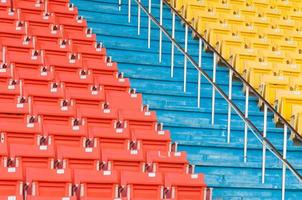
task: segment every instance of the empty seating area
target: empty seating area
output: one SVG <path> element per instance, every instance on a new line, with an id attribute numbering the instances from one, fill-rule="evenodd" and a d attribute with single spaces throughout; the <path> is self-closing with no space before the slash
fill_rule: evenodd
<path id="1" fill-rule="evenodd" d="M 152 199 L 200 199 L 204 197 L 207 187 L 202 174 L 194 174 L 194 167 L 187 162 L 186 152 L 177 152 L 177 144 L 171 143 L 170 132 L 163 129 L 162 124 L 158 123 L 156 114 L 149 110 L 149 105 L 142 105 L 142 96 L 130 87 L 129 80 L 118 71 L 117 64 L 106 54 L 106 50 L 101 43 L 96 42 L 96 36 L 83 17 L 78 16 L 77 8 L 67 0 L 0 0 L 0 137 L 0 199 L 131 199 L 135 200 Z"/>
<path id="2" fill-rule="evenodd" d="M 195 0 L 170 0 L 171 4 L 210 44 L 217 49 L 226 60 L 256 89 L 261 93 L 266 100 L 280 112 L 285 119 L 292 122 L 297 130 L 301 126 L 298 113 L 291 112 L 293 106 L 297 108 L 302 105 L 300 102 L 302 97 L 300 94 L 301 89 L 302 69 L 302 51 L 301 47 L 302 41 L 302 6 L 300 1 L 296 0 L 206 0 L 199 1 Z M 263 107 L 263 102 L 259 101 L 259 106 Z M 275 119 L 276 124 L 281 121 Z M 285 96 L 290 95 L 290 100 Z"/>

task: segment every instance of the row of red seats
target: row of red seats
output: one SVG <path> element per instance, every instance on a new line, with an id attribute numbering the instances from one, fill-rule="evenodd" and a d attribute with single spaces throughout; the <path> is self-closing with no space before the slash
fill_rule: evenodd
<path id="1" fill-rule="evenodd" d="M 141 101 L 141 96 L 138 95 L 139 98 L 134 98 L 130 97 L 129 93 L 123 92 L 107 92 L 105 96 L 100 90 L 92 90 L 88 88 L 70 88 L 64 89 L 63 85 L 53 87 L 53 85 L 31 85 L 27 84 L 23 86 L 23 84 L 17 85 L 4 84 L 0 86 L 2 90 L 1 95 L 3 97 L 0 101 L 0 105 L 5 106 L 0 111 L 1 114 L 10 113 L 30 115 L 36 115 L 53 116 L 55 115 L 65 117 L 66 119 L 71 117 L 84 118 L 114 119 L 127 120 L 137 120 L 149 122 L 151 123 L 156 121 L 156 117 L 154 112 L 149 111 L 148 106 L 142 106 Z M 119 102 L 118 97 L 124 100 L 123 102 Z"/>
<path id="2" fill-rule="evenodd" d="M 74 199 L 78 198 L 85 199 L 129 199 L 137 200 L 154 199 L 200 199 L 205 192 L 202 183 L 204 179 L 203 175 L 191 174 L 165 173 L 156 172 L 152 173 L 124 171 L 120 172 L 114 171 L 106 171 L 79 169 L 73 171 L 68 169 L 63 170 L 34 168 L 30 168 L 26 169 L 26 177 L 23 179 L 22 171 L 17 168 L 7 168 L 1 167 L 0 170 L 2 175 L 0 178 L 0 199 L 23 199 L 22 195 L 29 199 Z"/>
<path id="3" fill-rule="evenodd" d="M 80 78 L 84 80 L 93 78 L 97 80 L 103 77 L 96 77 L 102 75 L 116 75 L 117 73 L 116 63 L 112 62 L 109 57 L 97 55 L 100 58 L 91 58 L 94 54 L 86 54 L 74 53 L 68 50 L 64 51 L 60 51 L 59 45 L 60 40 L 56 43 L 52 49 L 41 50 L 31 49 L 31 47 L 21 48 L 18 41 L 13 47 L 6 39 L 3 43 L 0 38 L 0 44 L 4 44 L 0 52 L 2 55 L 0 59 L 1 63 L 1 67 L 3 70 L 13 68 L 14 70 L 13 72 L 9 71 L 8 75 L 14 75 L 15 69 L 24 71 L 26 69 L 36 70 L 38 72 L 36 75 L 54 79 L 56 73 L 63 72 L 75 72 L 80 73 Z M 12 64 L 8 63 L 8 59 Z M 18 40 L 14 40 L 15 42 Z"/>
<path id="4" fill-rule="evenodd" d="M 170 135 L 168 131 L 163 131 L 160 129 L 155 129 L 149 126 L 144 125 L 135 125 L 131 124 L 127 121 L 113 120 L 101 120 L 83 118 L 85 119 L 68 118 L 67 122 L 56 116 L 52 117 L 39 116 L 37 117 L 33 116 L 7 115 L 0 115 L 0 132 L 6 133 L 8 141 L 18 142 L 21 141 L 25 143 L 33 143 L 35 135 L 52 136 L 55 143 L 64 144 L 73 144 L 77 145 L 81 144 L 81 138 L 99 138 L 104 145 L 108 143 L 109 144 L 120 146 L 128 140 L 137 141 L 142 141 L 144 147 L 149 146 L 157 146 L 161 147 L 170 142 Z M 159 126 L 156 122 L 150 126 Z"/>
<path id="5" fill-rule="evenodd" d="M 10 156 L 5 155 L 6 151 L 5 146 L 1 147 L 1 159 L 6 160 L 3 164 L 9 167 L 16 167 L 18 166 L 24 169 L 31 167 L 66 169 L 95 169 L 127 171 L 139 171 L 143 168 L 149 172 L 171 172 L 186 173 L 188 169 L 188 165 L 186 159 L 186 154 L 183 152 L 174 152 L 148 151 L 144 156 L 144 151 L 138 148 L 132 147 L 121 149 L 115 149 L 105 148 L 100 151 L 98 144 L 94 143 L 95 146 L 91 147 L 79 147 L 58 145 L 55 150 L 54 145 L 45 143 L 40 145 L 20 144 L 11 144 L 9 151 Z M 139 145 L 139 143 L 130 142 L 129 145 Z M 47 138 L 42 138 L 48 143 Z"/>
<path id="6" fill-rule="evenodd" d="M 170 147 L 170 134 L 166 131 L 161 131 L 157 133 L 155 131 L 139 129 L 132 130 L 130 134 L 128 128 L 120 128 L 98 127 L 93 127 L 89 126 L 89 131 L 87 132 L 81 128 L 74 130 L 66 124 L 64 128 L 60 129 L 53 129 L 62 127 L 63 124 L 49 124 L 44 125 L 45 128 L 42 135 L 39 128 L 26 128 L 26 126 L 22 127 L 23 123 L 13 123 L 0 121 L 1 128 L 1 132 L 8 143 L 8 144 L 13 145 L 13 143 L 30 145 L 29 148 L 35 149 L 39 150 L 39 146 L 45 146 L 46 141 L 50 141 L 50 147 L 53 147 L 54 145 L 75 146 L 77 147 L 82 146 L 81 150 L 85 151 L 86 146 L 91 147 L 87 144 L 96 144 L 98 149 L 100 145 L 104 149 L 108 148 L 111 149 L 121 149 L 130 150 L 131 148 L 145 150 L 157 150 L 163 152 L 163 153 L 169 151 Z M 10 152 L 15 151 L 12 147 Z M 18 126 L 16 129 L 11 126 Z M 52 153 L 53 157 L 56 154 Z M 94 149 L 98 152 L 100 150 Z"/>

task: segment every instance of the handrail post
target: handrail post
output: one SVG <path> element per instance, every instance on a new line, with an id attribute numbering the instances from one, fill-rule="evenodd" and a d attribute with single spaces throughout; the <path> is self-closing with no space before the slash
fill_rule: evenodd
<path id="1" fill-rule="evenodd" d="M 160 28 L 159 37 L 159 61 L 161 64 L 162 60 L 162 31 Z M 160 24 L 162 27 L 163 19 L 163 0 L 160 0 Z"/>
<path id="2" fill-rule="evenodd" d="M 211 122 L 212 126 L 214 125 L 215 115 L 215 88 L 216 87 L 212 86 L 212 107 Z M 216 73 L 217 59 L 217 55 L 214 51 L 213 56 L 213 83 L 216 83 Z"/>
<path id="3" fill-rule="evenodd" d="M 183 82 L 184 86 L 184 92 L 186 92 L 187 86 L 187 58 L 188 57 L 184 56 L 184 75 L 183 79 L 184 83 Z M 186 23 L 185 28 L 185 53 L 187 53 L 188 47 L 188 26 Z"/>
<path id="4" fill-rule="evenodd" d="M 244 130 L 244 161 L 246 164 L 247 160 L 247 151 L 248 135 L 248 127 L 245 121 Z M 246 95 L 245 104 L 245 116 L 246 120 L 248 118 L 248 114 L 249 100 L 249 88 L 250 87 L 246 86 L 246 92 L 245 97 Z"/>
<path id="5" fill-rule="evenodd" d="M 118 0 L 118 10 L 121 11 L 122 0 Z"/>
<path id="6" fill-rule="evenodd" d="M 131 21 L 131 0 L 128 0 L 128 23 L 132 22 Z"/>
<path id="7" fill-rule="evenodd" d="M 228 145 L 230 143 L 231 133 L 230 134 L 231 128 L 231 106 L 228 102 L 228 116 L 227 131 L 227 141 Z M 229 73 L 229 82 L 228 99 L 231 100 L 232 100 L 232 84 L 233 72 L 230 68 Z"/>
<path id="8" fill-rule="evenodd" d="M 262 151 L 263 149 L 262 156 L 262 183 L 266 182 L 265 181 L 265 177 L 266 163 L 266 142 L 267 141 L 263 140 L 263 147 Z M 263 137 L 266 138 L 267 132 L 267 106 L 268 105 L 264 104 L 264 114 L 263 131 Z"/>
<path id="9" fill-rule="evenodd" d="M 174 44 L 172 41 L 171 46 L 171 78 L 173 78 L 174 74 Z M 172 13 L 172 39 L 175 39 L 175 14 L 173 10 Z"/>
<path id="10" fill-rule="evenodd" d="M 197 91 L 198 89 L 197 94 L 197 105 L 199 109 L 200 107 L 200 99 L 201 93 L 200 95 L 201 90 L 200 92 L 201 88 L 201 74 L 198 70 L 198 86 Z M 202 66 L 202 40 L 203 39 L 199 38 L 199 52 L 198 67 L 201 68 Z"/>
<path id="11" fill-rule="evenodd" d="M 140 35 L 140 28 L 141 18 L 140 20 L 141 15 L 140 17 L 141 13 L 140 7 L 138 4 L 138 16 L 137 25 L 138 29 L 137 30 L 137 34 Z M 139 4 L 141 1 L 142 0 L 138 0 Z"/>
<path id="12" fill-rule="evenodd" d="M 282 171 L 282 200 L 285 200 L 285 195 L 286 179 L 286 166 L 283 162 Z M 283 159 L 286 159 L 287 155 L 287 126 L 285 123 L 284 127 L 284 131 L 283 146 Z"/>
<path id="13" fill-rule="evenodd" d="M 148 48 L 150 48 L 151 40 L 151 20 L 149 15 L 148 17 Z M 148 0 L 148 13 L 151 14 L 152 0 Z"/>

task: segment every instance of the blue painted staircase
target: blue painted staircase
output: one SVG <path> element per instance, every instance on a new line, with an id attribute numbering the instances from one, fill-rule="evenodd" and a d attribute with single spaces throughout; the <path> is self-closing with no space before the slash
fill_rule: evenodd
<path id="1" fill-rule="evenodd" d="M 263 185 L 261 182 L 262 145 L 252 133 L 248 132 L 248 154 L 247 163 L 243 162 L 244 123 L 234 112 L 232 116 L 231 129 L 231 144 L 226 143 L 227 129 L 227 104 L 222 97 L 216 94 L 215 125 L 211 126 L 211 100 L 212 86 L 202 78 L 201 91 L 201 108 L 197 109 L 197 72 L 192 66 L 188 64 L 187 92 L 183 94 L 183 56 L 176 49 L 174 78 L 170 78 L 170 59 L 171 43 L 163 36 L 163 58 L 162 63 L 158 62 L 159 29 L 153 23 L 151 34 L 152 40 L 150 49 L 147 48 L 147 17 L 142 11 L 141 28 L 141 35 L 137 35 L 137 4 L 132 0 L 132 15 L 130 25 L 127 20 L 127 2 L 123 0 L 121 10 L 118 12 L 118 1 L 108 0 L 71 0 L 79 8 L 80 14 L 87 19 L 89 25 L 97 35 L 99 41 L 103 42 L 108 52 L 118 64 L 120 71 L 124 72 L 126 77 L 130 78 L 132 87 L 143 94 L 144 102 L 150 105 L 151 109 L 156 111 L 160 122 L 164 122 L 164 127 L 171 131 L 173 140 L 178 142 L 178 150 L 187 151 L 190 162 L 196 165 L 196 171 L 206 174 L 206 181 L 209 186 L 214 188 L 213 193 L 213 199 L 230 199 L 234 200 L 257 199 L 262 200 L 281 199 L 281 176 L 282 164 L 273 154 L 267 151 L 266 181 Z M 287 171 L 286 188 L 286 199 L 301 199 L 302 193 L 302 187 L 290 171 Z M 268 113 L 268 137 L 278 150 L 282 153 L 283 137 L 283 129 L 276 128 L 272 120 L 272 113 Z M 257 106 L 257 99 L 251 95 L 249 102 L 249 117 L 258 128 L 262 131 L 263 123 L 263 115 Z M 295 146 L 288 140 L 288 159 L 300 172 L 302 168 L 301 156 L 302 148 Z M 233 100 L 240 109 L 244 112 L 245 97 L 242 91 L 242 84 L 236 80 L 233 84 Z M 222 66 L 218 66 L 217 73 L 217 83 L 227 94 L 228 88 L 228 71 Z M 208 74 L 212 76 L 213 54 L 203 52 L 202 67 Z M 189 54 L 198 60 L 198 42 L 189 37 Z M 176 27 L 176 38 L 183 46 L 184 40 L 184 29 L 177 18 Z M 164 24 L 171 30 L 171 13 L 165 5 L 164 10 Z M 153 0 L 152 12 L 158 19 L 159 15 L 159 0 Z M 142 1 L 147 6 L 147 0 Z"/>

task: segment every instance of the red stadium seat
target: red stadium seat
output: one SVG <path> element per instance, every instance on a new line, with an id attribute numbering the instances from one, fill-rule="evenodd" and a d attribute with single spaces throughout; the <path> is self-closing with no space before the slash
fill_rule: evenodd
<path id="1" fill-rule="evenodd" d="M 121 184 L 124 185 L 128 186 L 127 189 L 127 193 L 130 197 L 130 199 L 137 200 L 158 199 L 162 199 L 161 192 L 161 191 L 163 184 L 163 178 L 161 174 L 159 173 L 154 173 L 132 172 L 122 172 L 121 175 Z"/>
<path id="2" fill-rule="evenodd" d="M 53 68 L 40 66 L 36 68 L 32 68 L 22 67 L 19 65 L 20 66 L 16 67 L 15 74 L 16 79 L 20 79 L 24 80 L 25 85 L 26 84 L 29 82 L 34 81 L 45 82 L 49 82 L 53 81 L 55 77 L 54 70 Z M 31 67 L 33 67 L 32 65 Z"/>
<path id="3" fill-rule="evenodd" d="M 28 134 L 26 135 L 31 135 L 35 133 L 41 133 L 42 128 L 41 125 L 41 118 L 39 117 L 31 116 L 27 115 L 27 116 L 14 115 L 10 115 L 10 117 L 6 116 L 4 116 L 0 117 L 0 128 L 2 132 L 20 133 L 21 135 Z M 10 136 L 8 133 L 7 138 L 8 136 L 8 140 L 10 140 Z M 14 135 L 12 138 L 17 136 L 13 134 Z"/>
<path id="4" fill-rule="evenodd" d="M 95 138 L 99 138 L 100 143 L 102 146 L 102 148 L 110 148 L 108 149 L 116 148 L 123 149 L 125 146 L 125 142 L 130 139 L 130 135 L 129 130 L 128 128 L 124 128 L 121 132 L 121 130 L 116 130 L 118 129 L 113 127 L 115 126 L 107 127 L 93 126 L 89 126 L 89 137 Z"/>
<path id="5" fill-rule="evenodd" d="M 124 91 L 128 91 L 129 87 L 130 89 L 130 84 L 128 79 L 126 78 L 117 78 L 117 74 L 115 75 L 103 75 L 97 74 L 95 77 L 95 82 L 99 83 L 103 83 L 101 84 L 104 85 L 105 90 L 111 90 Z"/>
<path id="6" fill-rule="evenodd" d="M 67 160 L 67 168 L 76 169 L 96 169 L 96 161 L 101 159 L 100 158 L 100 150 L 98 141 L 96 139 L 92 140 L 84 138 L 83 138 L 81 146 L 63 146 L 61 145 L 57 146 L 57 158 L 60 160 Z"/>
<path id="7" fill-rule="evenodd" d="M 102 155 L 101 154 L 102 160 L 102 161 L 106 163 L 111 161 L 112 165 L 112 169 L 115 170 L 137 171 L 139 171 L 142 169 L 142 165 L 144 160 L 144 155 L 142 150 L 136 149 L 111 149 L 107 148 L 103 149 L 102 147 L 101 151 Z"/>
<path id="8" fill-rule="evenodd" d="M 17 14 L 16 12 L 12 12 L 12 15 L 9 9 L 2 9 L 4 10 L 0 10 L 0 23 L 4 23 L 13 24 L 17 19 Z"/>
<path id="9" fill-rule="evenodd" d="M 83 137 L 87 137 L 88 136 L 86 128 L 86 126 L 79 126 L 79 129 L 74 129 L 72 125 L 72 121 L 69 121 L 65 122 L 59 122 L 61 123 L 55 122 L 43 122 L 43 133 L 47 135 L 51 135 L 54 140 L 55 145 L 66 145 L 79 146 L 83 143 L 81 143 Z"/>
<path id="10" fill-rule="evenodd" d="M 13 166 L 15 167 L 4 167 L 4 163 L 0 162 L 1 163 L 0 170 L 0 175 L 1 173 L 0 180 L 0 199 L 23 199 L 22 196 L 23 180 L 23 176 L 22 169 L 19 167 Z"/>
<path id="11" fill-rule="evenodd" d="M 188 162 L 186 158 L 186 153 L 184 152 L 166 152 L 154 151 L 151 151 L 147 152 L 147 163 L 151 163 L 155 164 L 156 169 L 153 169 L 160 172 L 174 172 L 185 173 L 187 169 Z"/>
<path id="12" fill-rule="evenodd" d="M 52 199 L 55 198 L 71 197 L 72 179 L 72 175 L 71 170 L 67 169 L 62 170 L 58 171 L 54 169 L 36 168 L 27 168 L 26 171 L 26 181 L 29 183 L 27 191 L 28 196 L 31 196 L 36 197 L 39 199 L 44 197 L 50 199 L 50 196 Z"/>
<path id="13" fill-rule="evenodd" d="M 131 132 L 131 138 L 134 140 L 138 140 L 142 141 L 142 147 L 145 151 L 152 150 L 162 151 L 162 152 L 170 150 L 169 149 L 169 147 L 171 140 L 169 131 L 156 132 L 155 130 L 136 129 L 132 129 Z"/>
<path id="14" fill-rule="evenodd" d="M 3 99 L 0 100 L 0 106 L 1 108 L 0 113 L 5 113 L 22 114 L 28 114 L 29 112 L 29 104 L 27 102 L 23 103 L 20 103 L 20 101 L 18 97 L 17 96 L 14 100 L 10 101 L 9 102 L 6 98 L 6 101 L 3 101 Z"/>
<path id="15" fill-rule="evenodd" d="M 165 176 L 165 187 L 167 188 L 171 188 L 172 190 L 172 195 L 174 192 L 174 196 L 173 199 L 199 199 L 202 197 L 204 197 L 204 193 L 207 186 L 206 185 L 204 180 L 204 176 L 201 174 L 192 174 L 170 173 L 166 173 Z"/>
<path id="16" fill-rule="evenodd" d="M 142 100 L 142 96 L 141 94 L 137 94 L 137 95 L 132 97 L 128 92 L 114 91 L 107 91 L 106 94 L 106 100 L 112 107 L 123 110 L 135 110 L 139 111 L 141 110 Z M 123 101 L 120 101 L 120 99 L 123 99 Z"/>
<path id="17" fill-rule="evenodd" d="M 36 139 L 39 144 L 10 144 L 10 156 L 13 158 L 17 158 L 21 160 L 23 169 L 29 167 L 50 168 L 50 163 L 51 159 L 55 157 L 54 145 L 53 144 L 50 137 L 47 137 L 37 136 Z"/>
<path id="18" fill-rule="evenodd" d="M 102 171 L 90 170 L 78 169 L 74 171 L 74 182 L 78 187 L 81 192 L 78 193 L 78 196 L 82 199 L 92 200 L 95 199 L 115 199 L 116 195 L 116 189 L 119 183 L 119 176 L 117 172 L 115 171 L 108 171 L 104 172 Z"/>

